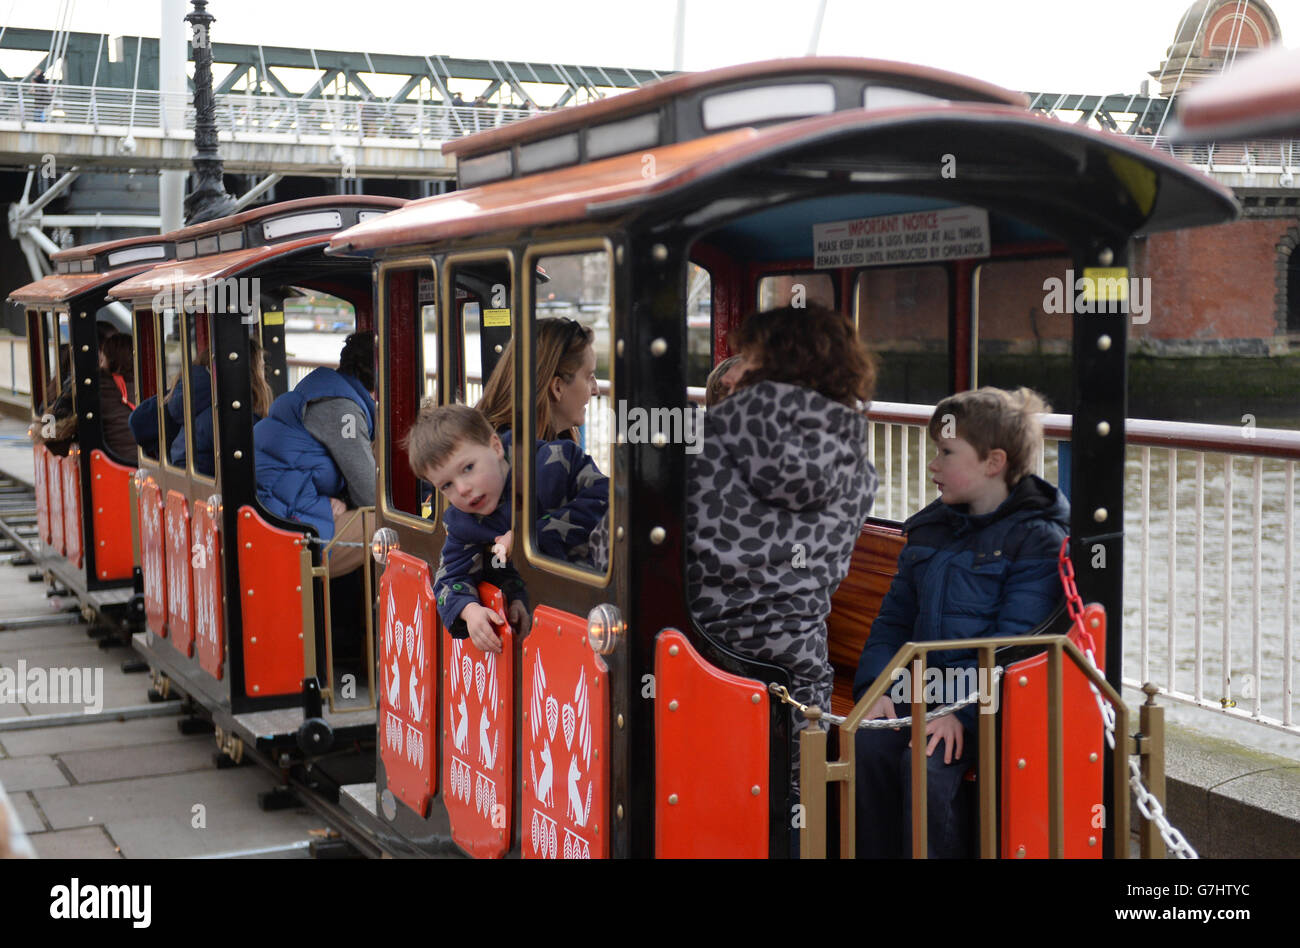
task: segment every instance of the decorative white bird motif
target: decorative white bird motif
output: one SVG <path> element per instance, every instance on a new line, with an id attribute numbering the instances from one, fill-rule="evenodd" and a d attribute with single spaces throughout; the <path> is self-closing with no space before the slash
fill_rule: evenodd
<path id="1" fill-rule="evenodd" d="M 482 709 L 479 727 L 480 744 L 479 749 L 479 759 L 485 769 L 490 770 L 494 767 L 499 745 L 500 731 L 495 733 L 493 742 L 489 744 L 488 732 L 490 724 L 490 720 L 486 709 Z"/>
<path id="2" fill-rule="evenodd" d="M 460 718 L 458 723 L 455 717 L 455 709 L 451 710 L 453 744 L 460 753 L 467 753 L 467 737 L 468 715 L 465 696 L 461 695 L 459 706 Z"/>

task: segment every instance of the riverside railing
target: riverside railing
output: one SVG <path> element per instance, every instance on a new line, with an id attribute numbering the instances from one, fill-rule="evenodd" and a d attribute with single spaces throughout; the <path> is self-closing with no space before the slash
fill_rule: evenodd
<path id="1" fill-rule="evenodd" d="M 1169 699 L 1290 733 L 1300 734 L 1295 704 L 1294 598 L 1296 586 L 1296 469 L 1300 456 L 1300 431 L 1131 419 L 1126 422 L 1125 627 L 1138 633 L 1126 636 L 1124 684 L 1137 688 L 1150 681 Z M 934 406 L 876 401 L 869 412 L 868 452 L 881 479 L 872 515 L 900 522 L 935 499 L 926 467 L 933 456 L 926 428 Z M 1044 440 L 1036 472 L 1057 485 L 1069 467 L 1071 419 L 1067 414 L 1043 415 Z M 603 381 L 589 408 L 586 447 L 602 470 L 610 471 L 611 413 L 608 383 Z M 290 384 L 319 363 L 290 359 Z M 465 400 L 472 405 L 481 393 L 481 381 L 469 379 Z M 690 401 L 702 405 L 704 389 L 690 389 Z M 432 395 L 433 375 L 429 376 L 425 392 Z"/>
<path id="2" fill-rule="evenodd" d="M 425 139 L 448 140 L 503 125 L 537 114 L 520 108 L 457 106 L 421 102 L 288 97 L 227 92 L 215 96 L 218 131 L 236 140 L 272 135 L 357 143 L 378 139 L 419 146 Z M 142 135 L 191 135 L 194 128 L 194 109 L 190 93 L 67 85 L 36 87 L 24 82 L 0 81 L 0 126 L 14 124 L 23 129 L 42 127 L 71 127 L 105 133 L 118 132 Z"/>

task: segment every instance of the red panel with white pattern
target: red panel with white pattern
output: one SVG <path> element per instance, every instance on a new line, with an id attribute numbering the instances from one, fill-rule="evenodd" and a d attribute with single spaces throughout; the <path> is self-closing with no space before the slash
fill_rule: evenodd
<path id="1" fill-rule="evenodd" d="M 175 490 L 167 492 L 165 514 L 166 530 L 167 620 L 173 645 L 186 657 L 193 656 L 193 602 L 191 578 L 192 558 L 197 558 L 197 554 L 192 552 L 190 538 L 190 521 L 187 498 Z"/>
<path id="2" fill-rule="evenodd" d="M 453 840 L 466 852 L 480 858 L 502 857 L 510 847 L 514 750 L 513 735 L 513 664 L 514 636 L 508 625 L 499 628 L 503 649 L 499 655 L 478 649 L 470 639 L 455 639 L 444 631 L 443 645 L 446 704 L 443 748 L 446 770 L 444 800 L 449 816 Z M 480 602 L 504 615 L 507 607 L 500 591 L 488 583 L 479 584 Z"/>
<path id="3" fill-rule="evenodd" d="M 194 593 L 194 632 L 200 667 L 219 681 L 224 675 L 224 645 L 221 582 L 221 550 L 217 523 L 218 511 L 204 502 L 197 500 L 194 504 L 193 527 L 194 553 L 193 571 Z"/>
<path id="4" fill-rule="evenodd" d="M 140 490 L 139 499 L 141 562 L 147 622 L 149 629 L 156 635 L 164 638 L 167 634 L 167 587 L 165 567 L 166 557 L 163 527 L 163 505 L 161 489 L 153 477 L 147 477 Z"/>
<path id="5" fill-rule="evenodd" d="M 80 450 L 74 447 L 61 462 L 64 520 L 65 555 L 69 562 L 79 568 L 83 565 L 81 505 L 80 478 Z"/>
<path id="6" fill-rule="evenodd" d="M 430 801 L 437 788 L 436 710 L 437 706 L 437 625 L 428 564 L 421 559 L 398 551 L 391 551 L 380 584 L 380 667 L 382 686 L 380 698 L 381 754 L 390 791 L 423 819 L 427 814 Z"/>
<path id="7" fill-rule="evenodd" d="M 49 498 L 47 482 L 47 464 L 50 457 L 49 451 L 41 443 L 34 446 L 34 475 L 37 513 L 38 531 L 40 539 L 47 544 L 51 542 L 49 510 Z"/>
<path id="8" fill-rule="evenodd" d="M 525 643 L 523 677 L 525 713 L 523 728 L 523 797 L 521 847 L 525 858 L 608 858 L 607 786 L 608 756 L 608 675 L 606 665 L 588 646 L 586 621 L 574 615 L 541 605 L 535 612 L 531 631 Z"/>

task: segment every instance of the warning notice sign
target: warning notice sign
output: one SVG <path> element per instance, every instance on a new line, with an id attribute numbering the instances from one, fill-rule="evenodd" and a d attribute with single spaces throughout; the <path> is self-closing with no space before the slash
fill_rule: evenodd
<path id="1" fill-rule="evenodd" d="M 986 210 L 969 205 L 955 208 L 862 218 L 813 225 L 815 268 L 895 265 L 983 257 L 990 253 L 989 223 Z"/>

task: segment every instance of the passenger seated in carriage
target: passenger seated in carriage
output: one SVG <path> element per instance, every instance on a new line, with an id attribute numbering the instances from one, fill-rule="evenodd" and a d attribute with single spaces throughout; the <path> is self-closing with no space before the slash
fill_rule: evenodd
<path id="1" fill-rule="evenodd" d="M 190 367 L 190 409 L 194 417 L 194 470 L 199 474 L 212 477 L 215 469 L 214 425 L 212 411 L 212 386 L 210 370 L 210 351 L 201 351 Z M 187 456 L 184 397 L 179 383 L 181 377 L 176 375 L 164 397 L 165 417 L 164 437 L 168 446 L 168 460 L 174 466 L 185 467 Z M 157 459 L 159 450 L 159 437 L 155 395 L 142 400 L 129 417 L 129 426 L 136 441 L 147 456 Z M 272 393 L 265 376 L 263 351 L 259 340 L 254 335 L 250 340 L 251 371 L 253 414 L 256 419 L 264 418 L 271 404 Z"/>
<path id="2" fill-rule="evenodd" d="M 874 389 L 875 365 L 848 316 L 812 304 L 806 308 L 785 307 L 751 314 L 729 338 L 741 357 L 724 376 L 733 393 L 706 412 L 701 452 L 690 459 L 687 496 L 688 594 L 692 613 L 705 633 L 729 647 L 789 670 L 794 698 L 803 703 L 828 708 L 833 684 L 826 629 L 833 593 L 848 572 L 855 543 L 873 503 L 878 478 L 867 454 L 867 407 Z M 798 783 L 798 745 L 795 741 L 792 780 Z M 795 730 L 807 725 L 802 714 L 793 714 Z"/>
<path id="3" fill-rule="evenodd" d="M 331 576 L 341 576 L 357 569 L 364 561 L 361 517 L 348 511 L 375 504 L 376 468 L 373 453 L 376 408 L 372 393 L 375 385 L 374 332 L 366 331 L 347 335 L 336 369 L 321 366 L 304 377 L 293 390 L 274 400 L 265 419 L 254 427 L 256 485 L 259 501 L 272 514 L 312 526 L 322 540 L 338 539 L 356 545 L 333 548 L 327 565 Z"/>
<path id="4" fill-rule="evenodd" d="M 907 542 L 899 558 L 897 573 L 875 619 L 855 677 L 852 695 L 859 701 L 905 642 L 1022 634 L 1046 620 L 1061 598 L 1056 559 L 1069 525 L 1069 504 L 1057 488 L 1030 472 L 1043 435 L 1037 413 L 1049 410 L 1041 398 L 1025 388 L 1012 392 L 986 387 L 948 397 L 937 405 L 928 425 L 938 453 L 928 467 L 941 496 L 903 523 Z M 898 858 L 911 853 L 911 729 L 906 727 L 856 732 L 857 855 L 864 858 Z M 971 856 L 970 812 L 957 796 L 976 749 L 978 705 L 972 704 L 927 723 L 928 854 L 933 859 Z M 976 658 L 972 649 L 928 653 L 927 666 L 955 686 L 941 704 L 959 702 L 975 685 Z M 902 680 L 867 711 L 866 719 L 896 718 L 909 712 L 894 706 L 904 698 Z"/>
<path id="5" fill-rule="evenodd" d="M 99 400 L 103 440 L 112 455 L 133 465 L 136 460 L 136 442 L 129 424 L 130 413 L 136 408 L 131 401 L 134 367 L 132 337 L 122 333 L 115 333 L 102 341 L 100 348 Z"/>
<path id="6" fill-rule="evenodd" d="M 496 433 L 480 411 L 455 404 L 423 407 L 407 437 L 406 448 L 412 471 L 442 492 L 450 504 L 443 518 L 447 533 L 433 585 L 440 617 L 454 638 L 469 637 L 481 650 L 501 652 L 501 640 L 492 627 L 508 622 L 520 629 L 527 622 L 528 604 L 523 582 L 509 561 L 512 544 L 511 515 L 512 431 Z M 541 513 L 536 536 L 541 553 L 562 560 L 571 559 L 579 548 L 586 557 L 587 539 L 608 513 L 609 481 L 575 442 L 566 439 L 540 440 L 535 441 L 537 508 Z M 493 578 L 508 602 L 506 617 L 485 607 L 478 600 L 477 585 L 491 563 Z"/>
<path id="7" fill-rule="evenodd" d="M 44 444 L 53 454 L 66 456 L 77 436 L 77 414 L 74 410 L 72 348 L 69 343 L 59 345 L 59 369 L 62 383 L 57 395 L 42 414 L 41 421 L 28 430 L 35 442 Z M 125 424 L 125 416 L 114 411 L 116 406 L 109 400 L 109 391 L 104 390 L 106 384 L 112 389 L 114 384 L 105 367 L 105 346 L 110 339 L 121 335 L 113 324 L 100 319 L 96 324 L 100 377 L 101 414 L 105 439 L 116 454 L 118 447 L 128 447 L 123 438 L 124 433 L 116 424 Z M 134 442 L 132 441 L 124 458 L 134 459 Z M 49 379 L 46 388 L 47 393 L 55 389 L 54 379 Z M 130 337 L 126 338 L 129 351 Z"/>

